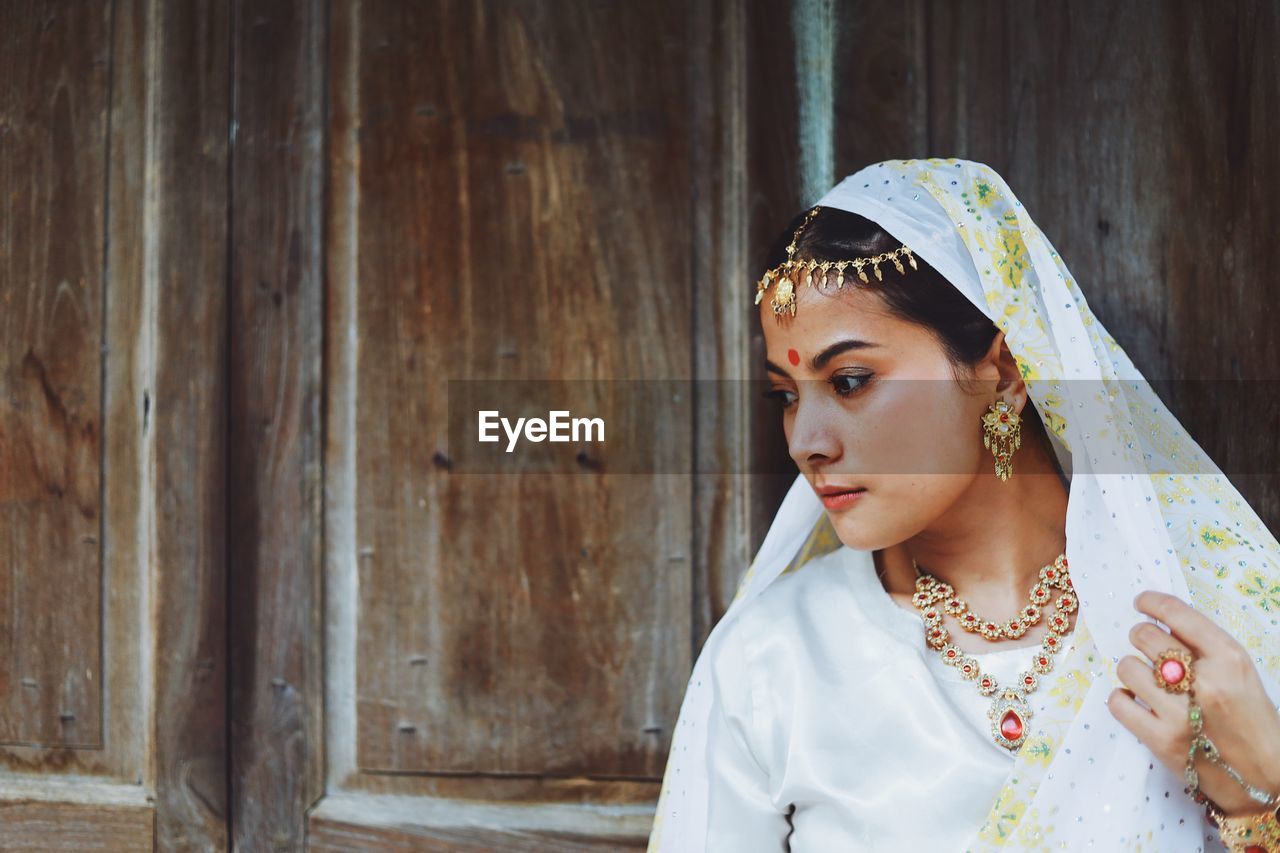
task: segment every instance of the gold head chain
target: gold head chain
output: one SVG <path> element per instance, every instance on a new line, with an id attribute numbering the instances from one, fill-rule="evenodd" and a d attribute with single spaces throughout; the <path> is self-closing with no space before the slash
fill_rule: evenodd
<path id="1" fill-rule="evenodd" d="M 897 249 L 874 256 L 833 261 L 799 260 L 793 257 L 800 234 L 821 208 L 816 205 L 807 215 L 795 232 L 786 250 L 788 257 L 786 261 L 765 272 L 757 285 L 755 304 L 759 304 L 771 283 L 776 281 L 777 285 L 771 303 L 774 313 L 779 315 L 788 310 L 793 317 L 796 312 L 795 284 L 791 276 L 794 270 L 804 270 L 804 285 L 813 286 L 813 274 L 816 269 L 824 283 L 829 272 L 834 268 L 838 272 L 837 286 L 843 289 L 845 268 L 853 266 L 862 282 L 870 282 L 863 267 L 871 265 L 877 280 L 884 280 L 878 264 L 891 261 L 900 274 L 905 274 L 905 269 L 898 256 L 905 255 L 912 269 L 919 269 L 911 249 L 904 244 Z"/>

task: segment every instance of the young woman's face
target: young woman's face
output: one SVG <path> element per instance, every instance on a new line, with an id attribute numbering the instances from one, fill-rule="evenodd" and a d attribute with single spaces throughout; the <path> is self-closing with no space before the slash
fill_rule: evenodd
<path id="1" fill-rule="evenodd" d="M 767 294 L 761 305 L 770 392 L 780 406 L 790 455 L 815 491 L 828 487 L 867 489 L 855 501 L 824 505 L 843 544 L 862 550 L 885 548 L 914 536 L 953 507 L 979 475 L 993 470 L 992 453 L 982 445 L 982 417 L 995 397 L 1001 372 L 994 361 L 979 365 L 972 387 L 982 392 L 969 394 L 956 380 L 949 360 L 937 339 L 924 327 L 890 316 L 879 297 L 866 289 L 848 287 L 830 294 L 799 286 L 796 316 L 774 314 Z M 998 355 L 1004 339 L 1000 333 L 991 350 Z M 1013 408 L 1020 410 L 1025 400 L 1019 399 Z"/>

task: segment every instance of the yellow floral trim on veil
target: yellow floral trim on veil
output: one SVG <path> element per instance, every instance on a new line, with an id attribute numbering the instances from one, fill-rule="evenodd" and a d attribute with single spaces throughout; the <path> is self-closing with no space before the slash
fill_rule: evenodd
<path id="1" fill-rule="evenodd" d="M 902 161 L 901 168 L 938 201 L 958 230 L 977 269 L 984 296 L 999 327 L 1004 330 L 1043 421 L 1071 453 L 1064 402 L 1057 393 L 1056 377 L 1068 376 L 1045 322 L 1050 310 L 1075 309 L 1091 350 L 1112 360 L 1102 365 L 1103 387 L 1096 400 L 1121 400 L 1114 419 L 1105 428 L 1131 438 L 1130 449 L 1141 439 L 1149 452 L 1141 458 L 1136 450 L 1129 464 L 1149 478 L 1152 508 L 1158 512 L 1193 605 L 1231 633 L 1273 678 L 1280 674 L 1280 646 L 1268 632 L 1280 610 L 1280 546 L 1221 470 L 1165 410 L 1154 391 L 1116 376 L 1140 375 L 1120 346 L 1099 324 L 1062 260 L 1012 195 L 1003 195 L 1004 182 L 979 163 L 973 167 L 985 175 L 978 205 L 971 190 L 957 194 L 933 179 L 931 172 L 941 161 Z M 1044 771 L 1067 734 L 1094 679 L 1105 676 L 1109 685 L 1120 685 L 1111 657 L 1102 654 L 1084 623 L 1085 606 L 1077 623 L 1077 651 L 1052 688 L 1052 701 L 1037 736 L 1025 742 L 969 853 L 1012 846 L 1020 850 L 1049 850 L 1043 839 L 1049 834 L 1059 806 L 1036 797 Z M 1070 303 L 1045 305 L 1045 294 L 1055 273 Z M 1155 850 L 1150 830 L 1141 837 L 1125 839 L 1126 851 Z M 1030 265 L 1029 249 L 1040 252 L 1041 266 L 1033 277 L 1023 277 Z M 1174 459 L 1178 474 L 1159 467 Z"/>

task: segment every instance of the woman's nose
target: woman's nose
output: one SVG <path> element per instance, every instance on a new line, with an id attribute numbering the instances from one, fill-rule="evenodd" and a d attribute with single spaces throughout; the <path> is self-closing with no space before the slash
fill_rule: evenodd
<path id="1" fill-rule="evenodd" d="M 807 402 L 796 400 L 796 415 L 793 421 L 789 444 L 789 453 L 798 466 L 802 469 L 816 460 L 832 460 L 840 456 L 840 443 L 835 415 L 824 407 L 821 399 L 812 399 Z"/>

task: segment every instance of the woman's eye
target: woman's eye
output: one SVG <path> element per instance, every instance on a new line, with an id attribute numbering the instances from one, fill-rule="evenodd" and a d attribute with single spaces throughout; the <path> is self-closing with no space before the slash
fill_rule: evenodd
<path id="1" fill-rule="evenodd" d="M 836 375 L 828 380 L 839 397 L 846 398 L 851 396 L 861 390 L 870 380 L 870 375 Z M 794 392 L 779 388 L 767 391 L 762 395 L 766 398 L 776 400 L 782 409 L 788 409 L 795 403 L 797 396 Z"/>
<path id="2" fill-rule="evenodd" d="M 849 375 L 838 375 L 833 377 L 829 380 L 840 396 L 847 397 L 861 389 L 866 383 L 870 381 L 870 377 L 866 375 L 861 376 Z"/>
<path id="3" fill-rule="evenodd" d="M 783 409 L 789 408 L 794 403 L 794 399 L 788 399 L 788 397 L 794 398 L 795 394 L 785 389 L 774 389 L 763 393 L 764 398 L 776 400 L 778 405 Z"/>

